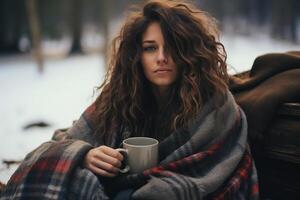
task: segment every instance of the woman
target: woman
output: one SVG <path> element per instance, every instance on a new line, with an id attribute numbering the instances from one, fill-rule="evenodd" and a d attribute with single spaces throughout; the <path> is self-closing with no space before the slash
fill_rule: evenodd
<path id="1" fill-rule="evenodd" d="M 86 110 L 78 121 L 56 142 L 52 141 L 44 144 L 26 157 L 23 163 L 12 177 L 2 198 L 16 196 L 36 198 L 41 197 L 51 199 L 97 199 L 118 198 L 124 194 L 133 199 L 157 199 L 161 198 L 182 199 L 258 199 L 256 171 L 247 144 L 247 126 L 244 114 L 236 104 L 227 87 L 226 55 L 223 46 L 217 39 L 217 30 L 214 20 L 208 15 L 189 4 L 170 1 L 150 1 L 145 3 L 142 9 L 130 15 L 119 34 L 114 40 L 109 71 L 104 82 L 100 88 L 100 94 L 96 101 Z M 147 136 L 159 139 L 159 165 L 138 174 L 127 174 L 120 176 L 119 171 L 123 157 L 117 150 L 123 140 L 133 136 Z"/>
<path id="2" fill-rule="evenodd" d="M 119 36 L 114 40 L 112 60 L 107 78 L 102 86 L 103 90 L 95 103 L 96 123 L 97 132 L 95 134 L 103 140 L 109 140 L 122 124 L 130 130 L 132 136 L 149 136 L 162 140 L 169 135 L 176 129 L 186 127 L 188 122 L 197 115 L 206 101 L 215 93 L 219 93 L 225 96 L 227 91 L 227 72 L 224 53 L 222 44 L 216 41 L 216 29 L 214 23 L 208 15 L 193 8 L 189 4 L 165 2 L 161 1 L 145 4 L 143 12 L 134 13 L 123 27 Z M 122 156 L 115 150 L 103 146 L 90 150 L 85 159 L 85 166 L 96 174 L 113 177 L 118 174 L 118 168 L 121 164 Z M 108 161 L 98 158 L 99 157 L 106 157 Z M 91 163 L 93 159 L 97 161 Z"/>

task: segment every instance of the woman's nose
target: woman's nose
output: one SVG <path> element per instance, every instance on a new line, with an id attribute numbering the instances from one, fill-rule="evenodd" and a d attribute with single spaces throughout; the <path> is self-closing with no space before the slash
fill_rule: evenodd
<path id="1" fill-rule="evenodd" d="M 160 49 L 158 52 L 157 59 L 158 63 L 167 63 L 168 60 L 166 52 L 164 49 Z"/>

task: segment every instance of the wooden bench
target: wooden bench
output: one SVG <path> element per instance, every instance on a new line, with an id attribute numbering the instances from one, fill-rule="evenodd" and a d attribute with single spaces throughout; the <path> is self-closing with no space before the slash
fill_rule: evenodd
<path id="1" fill-rule="evenodd" d="M 280 200 L 289 199 L 287 200 L 300 199 L 300 102 L 295 102 L 291 103 L 285 103 L 279 108 L 274 117 L 271 124 L 264 134 L 264 140 L 259 154 L 253 154 L 255 160 L 258 173 L 260 189 L 260 195 L 262 199 Z"/>

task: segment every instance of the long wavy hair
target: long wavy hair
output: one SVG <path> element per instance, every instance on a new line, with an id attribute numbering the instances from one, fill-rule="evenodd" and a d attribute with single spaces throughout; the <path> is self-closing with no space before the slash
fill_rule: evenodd
<path id="1" fill-rule="evenodd" d="M 226 62 L 226 54 L 223 46 L 218 39 L 218 32 L 216 21 L 207 13 L 186 2 L 166 1 L 147 1 L 140 9 L 132 11 L 125 23 L 121 29 L 119 35 L 113 40 L 108 71 L 105 77 L 103 84 L 99 87 L 100 93 L 95 103 L 95 110 L 97 125 L 95 134 L 108 142 L 112 136 L 121 126 L 127 128 L 133 135 L 137 136 L 146 135 L 159 138 L 163 138 L 178 129 L 187 127 L 188 122 L 194 118 L 200 111 L 204 103 L 216 92 L 225 96 L 228 78 Z M 143 72 L 143 67 L 141 63 L 142 43 L 142 36 L 147 28 L 153 22 L 159 22 L 167 48 L 170 52 L 173 59 L 179 70 L 179 75 L 175 83 L 172 87 L 168 103 L 163 110 L 159 110 L 149 82 L 146 78 Z"/>

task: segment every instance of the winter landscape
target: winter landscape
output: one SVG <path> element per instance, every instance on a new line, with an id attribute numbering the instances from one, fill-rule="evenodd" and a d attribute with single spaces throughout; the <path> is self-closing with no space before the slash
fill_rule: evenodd
<path id="1" fill-rule="evenodd" d="M 72 56 L 62 59 L 46 59 L 45 64 L 45 69 L 43 74 L 39 74 L 35 62 L 30 55 L 6 56 L 0 56 L 0 89 L 1 93 L 0 116 L 0 135 L 1 139 L 0 152 L 0 181 L 5 183 L 17 167 L 17 163 L 8 167 L 1 162 L 4 160 L 22 160 L 25 155 L 42 143 L 50 139 L 54 131 L 59 128 L 64 128 L 70 126 L 73 120 L 76 120 L 84 110 L 95 98 L 98 93 L 94 94 L 95 88 L 101 83 L 105 72 L 103 64 L 103 57 L 97 54 Z M 267 35 L 257 35 L 251 37 L 231 35 L 226 35 L 220 39 L 224 43 L 228 56 L 229 73 L 232 74 L 244 71 L 250 69 L 255 58 L 260 55 L 267 53 L 282 52 L 296 50 L 300 50 L 300 45 L 272 40 Z M 45 122 L 49 126 L 24 129 L 25 125 L 37 122 Z"/>

